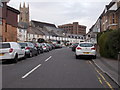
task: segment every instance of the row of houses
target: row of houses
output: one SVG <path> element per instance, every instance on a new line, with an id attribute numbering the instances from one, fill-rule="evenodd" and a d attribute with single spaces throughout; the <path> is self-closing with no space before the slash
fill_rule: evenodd
<path id="1" fill-rule="evenodd" d="M 120 28 L 120 0 L 113 0 L 108 4 L 110 5 L 106 5 L 104 9 L 104 10 L 95 23 L 90 29 L 86 36 L 86 40 L 89 41 L 96 43 L 97 43 L 97 39 L 96 41 L 97 37 L 97 33 L 106 31 L 107 30 L 115 30 Z"/>
<path id="2" fill-rule="evenodd" d="M 65 32 L 63 29 L 58 28 L 53 24 L 43 22 L 32 20 L 31 19 L 30 24 L 29 26 L 28 24 L 23 22 L 21 24 L 21 21 L 18 25 L 18 28 L 17 33 L 18 31 L 17 35 L 18 33 L 17 38 L 18 42 L 25 41 L 31 41 L 35 40 L 36 41 L 40 39 L 41 38 L 47 41 L 56 41 L 65 42 L 74 43 L 82 41 L 85 39 L 83 35 L 70 34 L 66 33 Z"/>

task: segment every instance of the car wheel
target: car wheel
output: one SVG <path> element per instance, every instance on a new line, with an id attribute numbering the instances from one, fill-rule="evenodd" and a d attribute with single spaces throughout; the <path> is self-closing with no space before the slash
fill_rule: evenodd
<path id="1" fill-rule="evenodd" d="M 94 58 L 92 59 L 96 59 L 96 55 L 92 57 Z"/>
<path id="2" fill-rule="evenodd" d="M 79 59 L 79 57 L 80 56 L 76 55 L 76 59 Z"/>
<path id="3" fill-rule="evenodd" d="M 34 55 L 37 56 L 39 54 L 37 53 Z"/>
<path id="4" fill-rule="evenodd" d="M 28 58 L 27 57 L 27 55 L 26 52 L 23 58 L 24 59 Z"/>
<path id="5" fill-rule="evenodd" d="M 17 63 L 18 61 L 18 55 L 16 54 L 13 60 L 13 63 Z"/>
<path id="6" fill-rule="evenodd" d="M 33 56 L 31 51 L 29 54 L 29 58 L 31 58 Z"/>

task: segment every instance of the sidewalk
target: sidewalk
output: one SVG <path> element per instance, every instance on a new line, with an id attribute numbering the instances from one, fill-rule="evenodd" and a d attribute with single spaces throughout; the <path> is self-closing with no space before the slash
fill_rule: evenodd
<path id="1" fill-rule="evenodd" d="M 93 61 L 98 68 L 99 68 L 107 75 L 116 83 L 120 86 L 120 72 L 118 75 L 118 69 L 120 69 L 120 61 L 116 60 L 108 59 L 98 56 L 95 60 L 94 58 Z M 118 79 L 118 77 L 119 77 L 119 78 Z"/>

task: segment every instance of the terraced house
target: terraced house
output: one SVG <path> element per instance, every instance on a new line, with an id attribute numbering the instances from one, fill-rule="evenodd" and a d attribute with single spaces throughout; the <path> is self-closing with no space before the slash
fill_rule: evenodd
<path id="1" fill-rule="evenodd" d="M 6 41 L 4 42 L 9 41 L 9 42 L 12 41 L 16 42 L 17 40 L 17 30 L 18 22 L 17 24 L 18 18 L 18 14 L 21 13 L 17 10 L 7 5 L 7 2 L 2 2 L 0 6 L 0 14 L 1 12 L 0 19 L 0 29 L 1 27 L 0 31 L 1 35 L 0 36 L 1 41 Z"/>

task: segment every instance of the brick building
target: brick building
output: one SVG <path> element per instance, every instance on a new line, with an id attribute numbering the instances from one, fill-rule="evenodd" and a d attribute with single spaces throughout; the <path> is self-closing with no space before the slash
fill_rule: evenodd
<path id="1" fill-rule="evenodd" d="M 8 6 L 6 2 L 3 2 L 1 8 L 0 6 L 0 11 L 1 15 L 0 16 L 0 22 L 1 20 L 0 24 L 0 28 L 1 26 L 0 32 L 2 32 L 2 33 L 1 37 L 2 41 L 6 42 L 9 41 L 17 41 L 17 30 L 18 22 L 17 24 L 18 18 L 18 14 L 21 13 L 17 10 L 9 6 Z"/>
<path id="2" fill-rule="evenodd" d="M 65 31 L 65 33 L 72 34 L 85 35 L 86 33 L 86 26 L 81 25 L 80 26 L 78 22 L 73 22 L 73 24 L 67 24 L 58 26 L 58 28 L 66 30 Z"/>
<path id="3" fill-rule="evenodd" d="M 118 8 L 118 2 L 110 2 L 109 5 L 106 5 L 104 10 L 100 17 L 101 17 L 101 31 L 106 31 L 108 29 L 112 29 L 113 30 L 118 29 L 118 13 L 116 13 L 116 11 Z"/>

